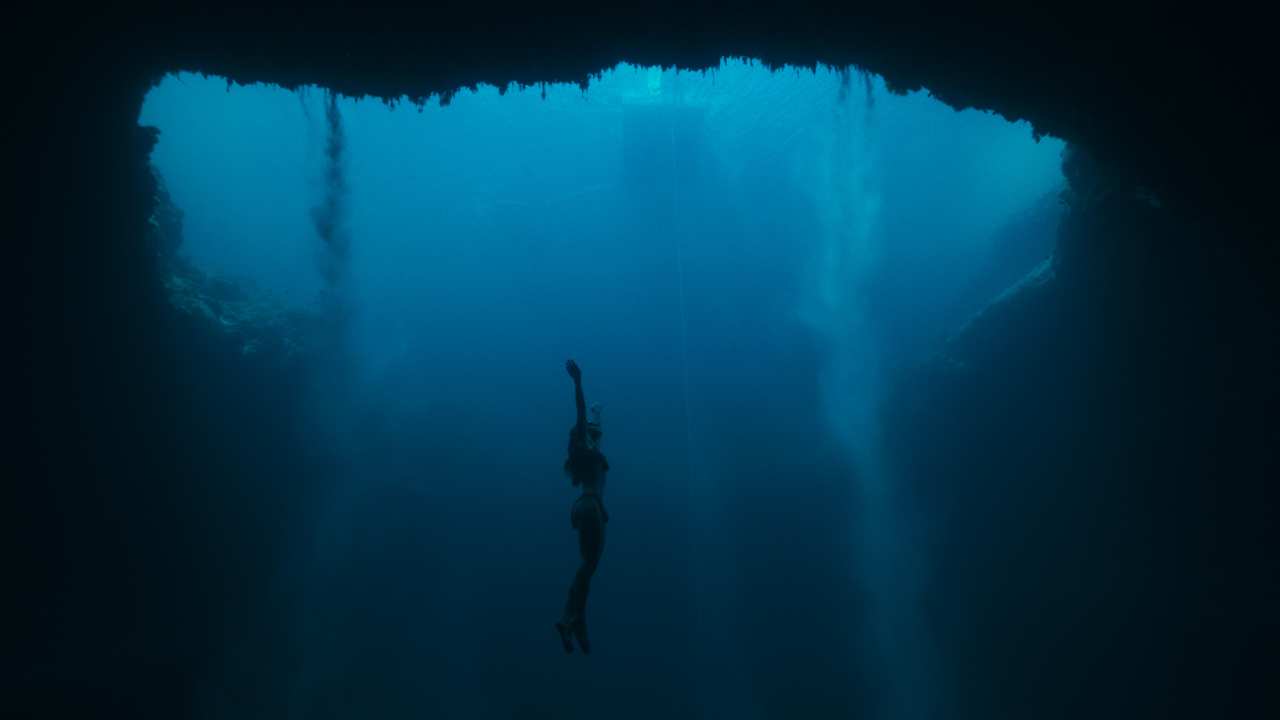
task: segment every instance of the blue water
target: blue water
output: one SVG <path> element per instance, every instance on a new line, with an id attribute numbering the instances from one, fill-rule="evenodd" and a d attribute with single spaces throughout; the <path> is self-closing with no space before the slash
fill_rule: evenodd
<path id="1" fill-rule="evenodd" d="M 952 110 L 924 94 L 891 95 L 879 79 L 827 69 L 770 71 L 752 62 L 728 61 L 706 74 L 619 65 L 587 86 L 463 90 L 445 106 L 337 98 L 340 154 L 327 153 L 334 131 L 323 90 L 231 86 L 217 78 L 171 75 L 149 94 L 140 121 L 163 131 L 152 160 L 185 216 L 184 256 L 215 275 L 237 279 L 289 306 L 342 315 L 340 358 L 313 383 L 305 432 L 334 459 L 341 481 L 321 488 L 301 527 L 281 527 L 291 549 L 279 560 L 281 581 L 303 587 L 277 635 L 266 637 L 229 627 L 226 655 L 209 661 L 204 716 L 226 717 L 269 708 L 272 716 L 309 717 L 944 717 L 950 690 L 918 608 L 930 598 L 915 499 L 898 492 L 878 449 L 877 408 L 894 376 L 927 360 L 968 315 L 1052 251 L 1051 232 L 1011 233 L 1009 227 L 1052 227 L 1062 145 L 988 113 Z M 609 462 L 607 546 L 589 599 L 594 654 L 564 656 L 552 629 L 578 558 L 567 510 L 575 495 L 561 469 L 574 409 L 565 358 L 581 363 L 588 400 L 602 403 Z M 322 241 L 314 209 L 332 197 L 342 250 Z M 255 661 L 263 647 L 282 644 L 290 663 Z"/>

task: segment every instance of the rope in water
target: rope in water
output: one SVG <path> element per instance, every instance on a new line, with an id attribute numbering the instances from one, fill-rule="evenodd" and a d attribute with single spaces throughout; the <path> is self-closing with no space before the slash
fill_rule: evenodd
<path id="1" fill-rule="evenodd" d="M 675 127 L 675 113 L 672 113 L 669 131 L 671 164 L 672 170 L 671 193 L 671 225 L 676 258 L 681 326 L 683 408 L 684 412 L 686 435 L 686 481 L 691 484 L 693 472 L 692 455 L 692 429 L 689 398 L 688 325 L 685 280 L 681 233 L 677 231 L 679 224 L 679 175 L 676 158 Z"/>

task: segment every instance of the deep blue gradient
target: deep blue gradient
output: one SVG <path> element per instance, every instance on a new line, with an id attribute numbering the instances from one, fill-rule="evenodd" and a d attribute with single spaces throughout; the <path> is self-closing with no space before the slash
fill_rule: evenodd
<path id="1" fill-rule="evenodd" d="M 247 281 L 293 307 L 343 309 L 342 348 L 309 397 L 307 433 L 341 470 L 301 526 L 281 528 L 292 550 L 279 560 L 281 585 L 298 588 L 286 628 L 268 638 L 229 624 L 226 656 L 209 661 L 207 718 L 270 709 L 276 717 L 651 718 L 938 717 L 950 690 L 918 614 L 923 564 L 914 504 L 882 470 L 875 417 L 884 388 L 898 370 L 923 362 L 971 314 L 1051 252 L 1062 144 L 986 113 L 954 111 L 923 94 L 892 96 L 878 79 L 826 69 L 770 71 L 752 63 L 728 61 L 707 75 L 619 65 L 588 86 L 462 91 L 445 107 L 338 99 L 344 136 L 342 225 L 351 249 L 334 281 L 323 279 L 326 255 L 311 212 L 325 196 L 327 126 L 323 91 L 236 86 L 191 75 L 170 76 L 149 94 L 140 122 L 163 130 L 152 159 L 186 218 L 184 255 L 210 272 Z M 589 599 L 594 655 L 564 657 L 552 630 L 578 559 L 568 513 L 574 494 L 561 468 L 574 406 L 565 358 L 581 363 L 588 400 L 602 402 L 609 464 L 609 540 Z"/>

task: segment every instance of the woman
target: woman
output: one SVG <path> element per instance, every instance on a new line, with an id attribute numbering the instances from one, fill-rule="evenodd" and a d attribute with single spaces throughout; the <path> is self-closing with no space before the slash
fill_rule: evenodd
<path id="1" fill-rule="evenodd" d="M 582 493 L 571 508 L 571 525 L 579 533 L 579 545 L 582 562 L 570 587 L 563 617 L 556 625 L 566 653 L 572 653 L 574 637 L 585 655 L 590 653 L 585 616 L 585 607 L 591 580 L 597 568 L 603 549 L 608 516 L 603 503 L 603 493 L 608 463 L 599 448 L 602 435 L 598 405 L 593 405 L 588 420 L 582 384 L 580 367 L 571 359 L 566 362 L 566 368 L 575 385 L 577 420 L 570 433 L 567 458 L 563 467 L 575 486 L 581 486 Z"/>

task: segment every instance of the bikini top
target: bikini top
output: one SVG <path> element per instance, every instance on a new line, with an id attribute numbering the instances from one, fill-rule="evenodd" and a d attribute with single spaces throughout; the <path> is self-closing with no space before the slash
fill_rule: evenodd
<path id="1" fill-rule="evenodd" d="M 609 468 L 607 457 L 597 449 L 589 447 L 579 441 L 573 432 L 571 433 L 568 450 L 568 456 L 565 462 L 565 471 L 570 474 L 575 486 L 582 485 L 585 492 L 603 493 L 606 475 Z"/>

